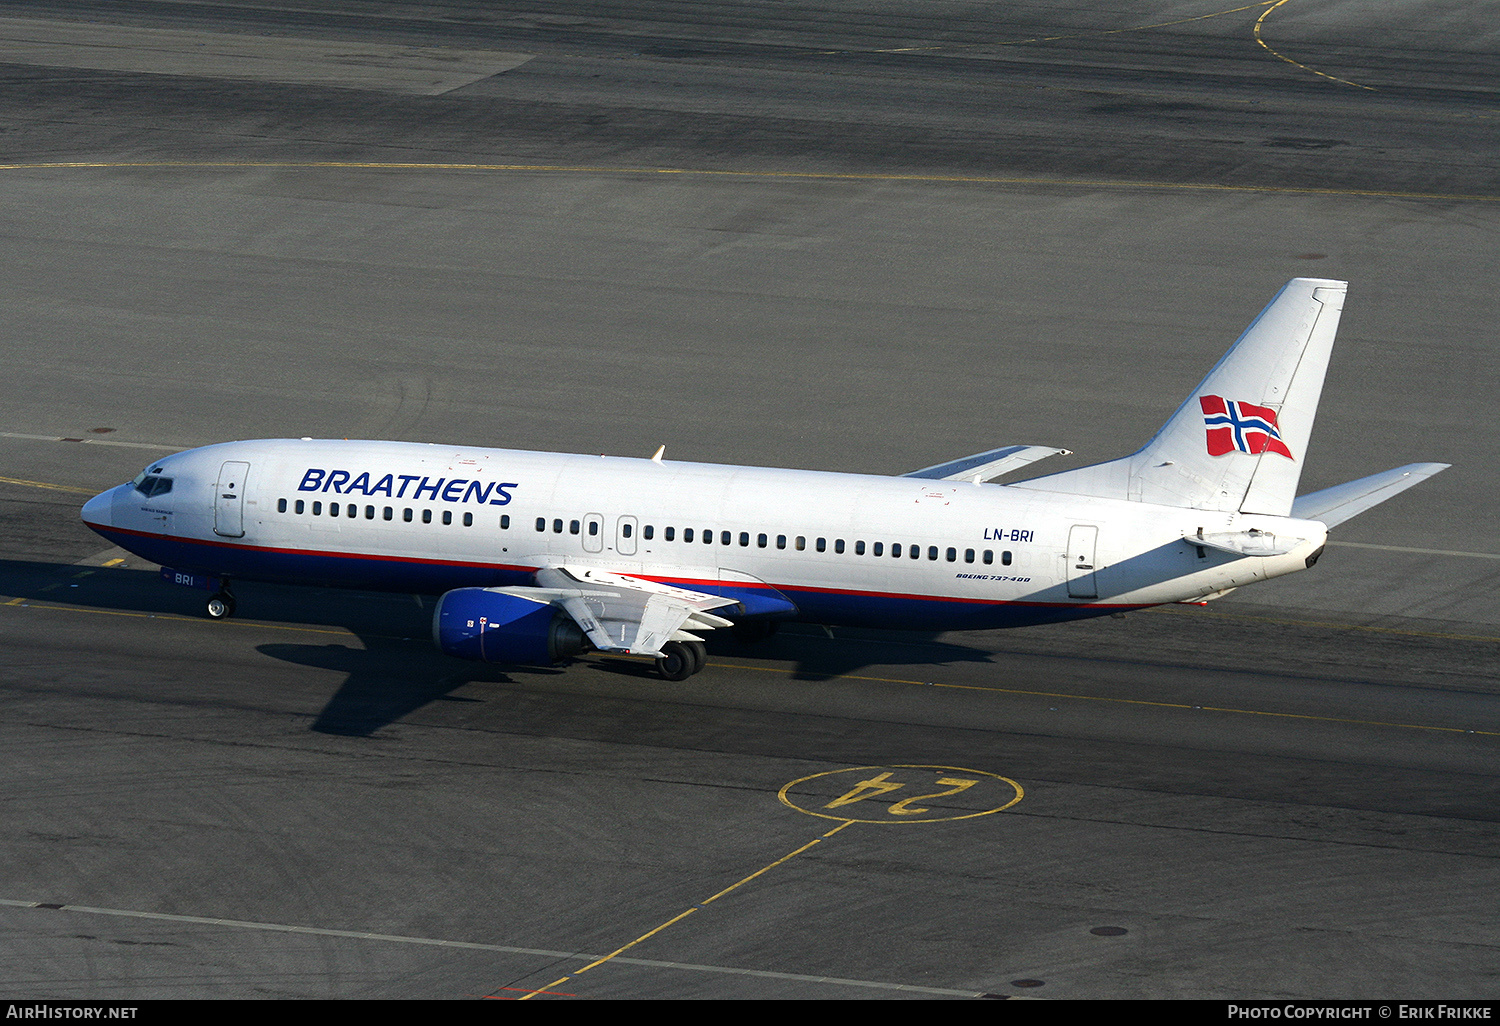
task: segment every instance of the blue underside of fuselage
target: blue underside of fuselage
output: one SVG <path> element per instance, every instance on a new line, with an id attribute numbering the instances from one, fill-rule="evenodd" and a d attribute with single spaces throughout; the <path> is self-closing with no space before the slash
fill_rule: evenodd
<path id="1" fill-rule="evenodd" d="M 535 585 L 532 567 L 265 548 L 160 536 L 90 525 L 95 531 L 124 548 L 165 567 L 234 580 L 439 595 L 456 588 Z M 703 593 L 714 594 L 742 602 L 741 616 L 764 616 L 822 624 L 902 630 L 984 630 L 1086 619 L 1138 607 L 1107 604 L 1063 604 L 965 600 L 917 595 L 788 586 L 759 586 L 645 575 L 655 580 Z M 788 610 L 782 596 L 794 603 L 796 612 Z M 733 620 L 733 610 L 722 610 Z"/>

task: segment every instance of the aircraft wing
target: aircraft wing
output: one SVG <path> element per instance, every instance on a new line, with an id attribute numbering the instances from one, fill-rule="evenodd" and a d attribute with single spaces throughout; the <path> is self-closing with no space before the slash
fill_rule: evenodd
<path id="1" fill-rule="evenodd" d="M 694 592 L 638 578 L 619 575 L 592 568 L 559 566 L 542 568 L 535 574 L 540 587 L 497 588 L 490 590 L 509 593 L 558 606 L 573 618 L 597 650 L 659 657 L 666 642 L 700 640 L 687 631 L 731 626 L 733 622 L 713 614 L 708 610 L 736 604 L 736 600 Z"/>
<path id="2" fill-rule="evenodd" d="M 1451 466 L 1443 463 L 1419 463 L 1400 467 L 1348 483 L 1298 497 L 1294 501 L 1291 513 L 1294 518 L 1320 521 L 1330 528 L 1340 524 Z"/>
<path id="3" fill-rule="evenodd" d="M 940 480 L 972 480 L 975 484 L 991 480 L 1048 456 L 1070 454 L 1069 450 L 1052 447 L 1029 445 L 1012 445 L 983 452 L 902 475 L 909 478 Z"/>

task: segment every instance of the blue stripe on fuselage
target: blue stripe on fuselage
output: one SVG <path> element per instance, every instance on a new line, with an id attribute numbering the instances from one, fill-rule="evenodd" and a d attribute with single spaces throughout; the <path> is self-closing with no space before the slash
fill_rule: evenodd
<path id="1" fill-rule="evenodd" d="M 177 569 L 233 579 L 370 590 L 439 594 L 460 587 L 533 586 L 535 567 L 256 547 L 230 543 L 164 536 L 90 524 L 97 533 L 148 560 Z M 790 599 L 797 611 L 788 618 L 805 622 L 886 629 L 933 630 L 983 630 L 1085 619 L 1139 606 L 1073 605 L 972 600 L 791 586 L 769 586 L 665 577 L 646 573 L 638 576 L 690 590 L 738 599 L 753 614 L 787 615 L 780 598 Z"/>
<path id="2" fill-rule="evenodd" d="M 148 560 L 174 568 L 233 579 L 376 590 L 438 594 L 459 587 L 484 587 L 531 584 L 534 568 L 513 565 L 371 556 L 358 554 L 253 547 L 222 542 L 170 537 L 90 525 L 98 533 Z"/>

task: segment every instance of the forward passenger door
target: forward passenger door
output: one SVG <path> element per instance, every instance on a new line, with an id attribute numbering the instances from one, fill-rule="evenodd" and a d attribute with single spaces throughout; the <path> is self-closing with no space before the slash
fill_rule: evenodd
<path id="1" fill-rule="evenodd" d="M 231 461 L 223 463 L 215 486 L 214 501 L 214 532 L 223 537 L 240 537 L 244 536 L 243 519 L 243 500 L 246 481 L 250 465 L 246 462 Z"/>

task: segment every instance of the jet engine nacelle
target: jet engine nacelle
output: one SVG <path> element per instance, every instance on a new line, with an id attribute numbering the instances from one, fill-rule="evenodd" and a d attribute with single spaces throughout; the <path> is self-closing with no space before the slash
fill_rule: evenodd
<path id="1" fill-rule="evenodd" d="M 587 639 L 575 622 L 565 613 L 549 605 L 504 592 L 480 588 L 463 588 L 450 591 L 441 596 L 434 614 L 433 629 L 435 643 L 445 654 L 478 661 L 535 665 L 553 665 L 579 655 L 588 648 Z"/>

